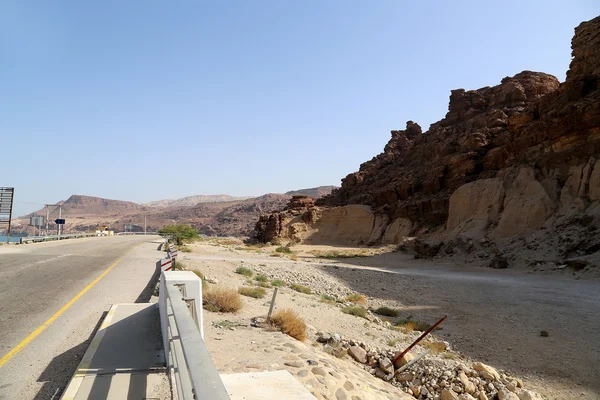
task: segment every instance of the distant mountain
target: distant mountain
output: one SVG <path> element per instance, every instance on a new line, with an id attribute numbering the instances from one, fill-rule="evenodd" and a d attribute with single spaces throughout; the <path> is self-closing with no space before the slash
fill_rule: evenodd
<path id="1" fill-rule="evenodd" d="M 319 186 L 319 187 L 303 189 L 293 191 L 289 191 L 284 194 L 291 196 L 298 195 L 304 195 L 312 197 L 316 199 L 329 194 L 338 187 L 335 186 Z"/>
<path id="2" fill-rule="evenodd" d="M 95 230 L 104 225 L 108 225 L 116 231 L 124 231 L 127 224 L 129 230 L 143 231 L 145 223 L 148 231 L 155 231 L 161 227 L 175 223 L 184 223 L 189 224 L 201 232 L 210 235 L 219 235 L 244 236 L 249 235 L 260 215 L 283 209 L 294 194 L 302 194 L 317 198 L 331 192 L 332 186 L 293 191 L 283 194 L 267 194 L 257 197 L 236 197 L 225 195 L 197 195 L 174 200 L 160 200 L 144 204 L 79 195 L 73 195 L 62 203 L 62 218 L 66 219 L 65 232 Z M 30 215 L 46 215 L 46 210 L 42 209 L 14 220 L 14 232 L 34 234 L 34 229 L 28 226 Z M 58 217 L 58 207 L 51 207 L 49 215 L 49 230 L 55 229 L 53 221 Z"/>
<path id="3" fill-rule="evenodd" d="M 164 208 L 169 207 L 192 207 L 198 204 L 205 203 L 210 203 L 227 202 L 240 200 L 244 200 L 251 197 L 237 197 L 226 195 L 195 195 L 193 196 L 189 196 L 177 199 L 170 199 L 154 201 L 143 204 L 149 207 L 160 207 Z"/>

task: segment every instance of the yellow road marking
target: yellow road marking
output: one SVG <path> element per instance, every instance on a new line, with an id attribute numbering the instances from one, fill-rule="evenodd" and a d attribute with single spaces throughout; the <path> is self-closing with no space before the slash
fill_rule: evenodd
<path id="1" fill-rule="evenodd" d="M 40 326 L 30 334 L 21 342 L 0 359 L 0 367 L 1 367 L 38 336 L 46 329 L 61 315 L 68 309 L 81 297 L 87 292 L 105 276 L 118 264 L 121 262 L 121 258 L 116 261 L 98 277 L 84 288 L 84 289 L 75 296 L 59 310 Z M 131 249 L 130 251 L 139 246 L 139 245 Z"/>

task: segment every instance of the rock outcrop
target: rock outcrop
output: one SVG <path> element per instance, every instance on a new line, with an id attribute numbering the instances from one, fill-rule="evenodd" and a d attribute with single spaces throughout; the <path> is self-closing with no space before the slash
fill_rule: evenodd
<path id="1" fill-rule="evenodd" d="M 586 217 L 586 229 L 600 229 L 600 216 L 595 212 L 600 193 L 600 17 L 578 25 L 572 43 L 572 59 L 565 83 L 546 73 L 527 71 L 503 79 L 499 85 L 473 90 L 456 89 L 451 92 L 448 113 L 425 132 L 414 121 L 408 121 L 404 130 L 392 131 L 390 140 L 382 153 L 361 165 L 359 171 L 345 177 L 340 188 L 318 200 L 310 212 L 318 216 L 303 228 L 287 213 L 279 221 L 278 236 L 293 238 L 296 231 L 305 231 L 300 240 L 330 241 L 336 231 L 346 243 L 399 243 L 407 236 L 431 236 L 447 242 L 457 240 L 495 241 L 499 243 L 534 230 L 552 231 L 553 227 Z M 292 233 L 287 228 L 296 223 Z"/>

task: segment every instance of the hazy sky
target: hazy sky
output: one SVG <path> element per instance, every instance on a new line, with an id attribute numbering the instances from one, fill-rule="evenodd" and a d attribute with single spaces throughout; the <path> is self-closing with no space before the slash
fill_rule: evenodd
<path id="1" fill-rule="evenodd" d="M 527 69 L 552 73 L 562 81 L 570 61 L 570 42 L 575 26 L 600 14 L 599 1 L 361 1 L 349 0 L 279 1 L 147 1 L 39 1 L 3 0 L 0 4 L 0 121 L 1 147 L 0 186 L 15 186 L 17 216 L 40 207 L 30 203 L 56 202 L 76 193 L 139 202 L 197 194 L 255 195 L 335 183 L 383 150 L 392 129 L 403 129 L 407 120 L 417 121 L 424 129 L 445 115 L 451 88 L 473 89 L 498 84 L 501 79 Z"/>

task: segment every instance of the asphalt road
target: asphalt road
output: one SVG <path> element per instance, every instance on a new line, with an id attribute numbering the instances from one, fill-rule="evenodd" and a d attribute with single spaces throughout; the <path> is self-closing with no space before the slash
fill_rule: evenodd
<path id="1" fill-rule="evenodd" d="M 0 358 L 0 399 L 58 399 L 84 353 L 95 329 L 112 303 L 132 303 L 138 301 L 155 272 L 155 263 L 162 253 L 156 251 L 161 238 L 155 236 L 117 236 L 71 240 L 15 246 L 0 246 Z M 11 350 L 14 355 L 8 359 Z M 34 332 L 40 333 L 32 338 Z"/>

